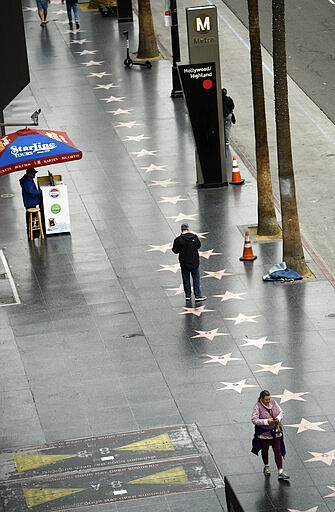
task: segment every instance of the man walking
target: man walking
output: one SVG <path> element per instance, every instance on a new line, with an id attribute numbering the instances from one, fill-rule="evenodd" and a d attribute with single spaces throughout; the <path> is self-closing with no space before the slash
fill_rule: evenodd
<path id="1" fill-rule="evenodd" d="M 201 243 L 197 235 L 191 232 L 190 232 L 188 223 L 183 223 L 181 226 L 181 234 L 174 240 L 172 250 L 175 254 L 179 254 L 179 259 L 186 301 L 191 300 L 191 285 L 190 276 L 192 275 L 194 295 L 195 295 L 195 301 L 202 301 L 206 300 L 206 296 L 202 296 L 200 285 L 199 256 L 198 250 L 201 246 Z"/>
<path id="2" fill-rule="evenodd" d="M 40 25 L 43 29 L 48 22 L 47 19 L 48 10 L 48 7 L 50 3 L 50 0 L 36 0 L 37 10 L 38 8 L 38 13 L 40 20 Z"/>
<path id="3" fill-rule="evenodd" d="M 230 133 L 232 124 L 235 124 L 236 120 L 233 110 L 234 110 L 234 103 L 231 97 L 227 96 L 227 89 L 223 88 L 222 91 L 222 102 L 224 121 L 224 128 L 225 144 L 228 145 L 230 144 Z"/>
<path id="4" fill-rule="evenodd" d="M 72 12 L 73 11 L 74 18 L 76 27 L 76 29 L 80 29 L 79 18 L 79 11 L 78 0 L 66 0 L 67 13 L 69 22 L 69 26 L 71 30 L 73 29 Z M 62 4 L 64 4 L 64 0 L 62 0 Z"/>

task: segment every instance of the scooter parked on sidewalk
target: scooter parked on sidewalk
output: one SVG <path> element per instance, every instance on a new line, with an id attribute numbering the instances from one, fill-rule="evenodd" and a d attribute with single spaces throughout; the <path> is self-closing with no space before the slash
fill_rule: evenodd
<path id="1" fill-rule="evenodd" d="M 134 66 L 132 65 L 137 65 L 141 66 L 146 67 L 149 69 L 152 68 L 152 63 L 148 60 L 147 60 L 143 62 L 138 61 L 134 61 L 130 56 L 130 49 L 129 44 L 128 31 L 124 31 L 123 34 L 126 38 L 126 46 L 127 50 L 126 59 L 124 60 L 124 64 L 127 68 Z"/>

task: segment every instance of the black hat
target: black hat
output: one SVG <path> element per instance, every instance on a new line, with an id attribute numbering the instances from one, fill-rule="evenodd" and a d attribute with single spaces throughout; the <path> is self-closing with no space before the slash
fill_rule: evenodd
<path id="1" fill-rule="evenodd" d="M 34 168 L 29 168 L 26 170 L 26 174 L 37 173 L 38 171 Z"/>
<path id="2" fill-rule="evenodd" d="M 182 224 L 181 225 L 181 230 L 188 229 L 189 229 L 189 224 L 185 223 L 184 223 Z"/>

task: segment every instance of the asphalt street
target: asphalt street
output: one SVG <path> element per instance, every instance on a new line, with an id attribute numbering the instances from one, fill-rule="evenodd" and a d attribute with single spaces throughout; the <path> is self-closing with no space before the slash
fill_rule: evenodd
<path id="1" fill-rule="evenodd" d="M 335 54 L 335 6 L 333 0 L 296 0 L 292 2 L 286 2 L 286 18 L 287 56 L 288 72 L 291 77 L 299 86 L 319 107 L 334 123 L 335 119 L 335 68 L 334 64 Z M 271 2 L 267 0 L 259 0 L 259 8 L 261 31 L 261 40 L 264 47 L 272 54 L 272 35 Z M 248 12 L 246 0 L 226 0 L 224 2 L 246 27 L 248 27 Z"/>

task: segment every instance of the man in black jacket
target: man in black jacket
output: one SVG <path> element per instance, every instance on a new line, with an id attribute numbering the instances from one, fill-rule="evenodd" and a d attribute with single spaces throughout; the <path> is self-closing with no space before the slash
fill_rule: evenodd
<path id="1" fill-rule="evenodd" d="M 222 91 L 222 102 L 224 121 L 224 129 L 225 141 L 226 145 L 230 145 L 230 133 L 232 124 L 235 124 L 236 120 L 233 110 L 234 110 L 234 103 L 231 97 L 227 95 L 227 89 L 223 88 Z"/>
<path id="2" fill-rule="evenodd" d="M 196 234 L 190 232 L 188 224 L 184 223 L 181 226 L 181 234 L 174 241 L 172 250 L 175 254 L 179 254 L 179 258 L 185 295 L 187 301 L 191 300 L 191 288 L 190 275 L 192 275 L 194 292 L 195 296 L 195 301 L 201 301 L 206 300 L 206 297 L 201 294 L 200 282 L 199 259 L 199 255 L 198 250 L 201 246 L 200 240 Z"/>

